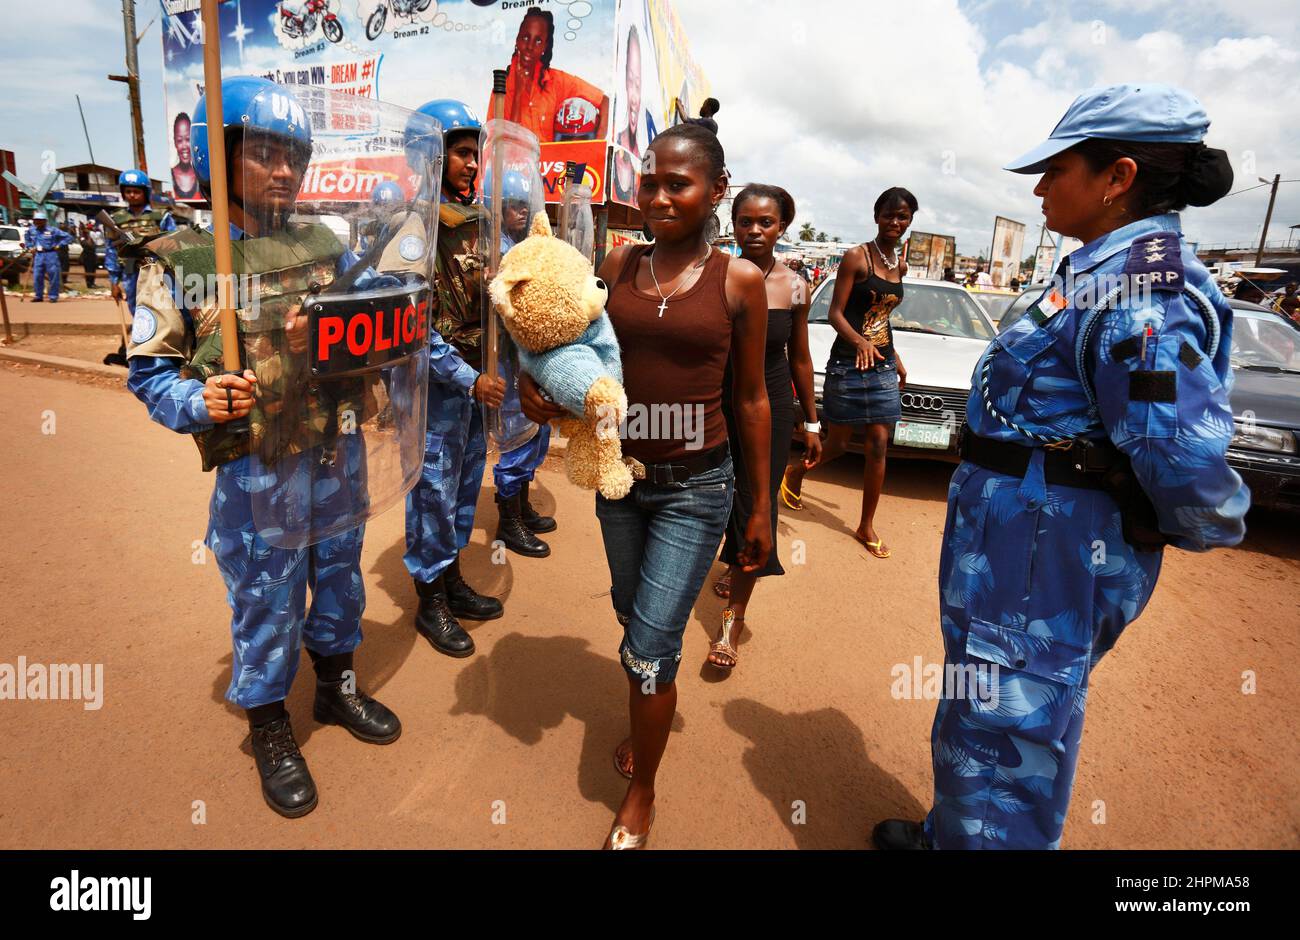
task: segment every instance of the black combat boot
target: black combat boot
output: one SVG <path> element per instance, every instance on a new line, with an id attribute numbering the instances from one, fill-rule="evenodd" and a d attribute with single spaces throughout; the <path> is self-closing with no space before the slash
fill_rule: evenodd
<path id="1" fill-rule="evenodd" d="M 284 711 L 283 702 L 248 709 L 252 748 L 262 784 L 262 793 L 267 804 L 276 812 L 288 818 L 296 818 L 308 814 L 316 807 L 318 800 L 316 787 L 293 735 L 288 714 Z"/>
<path id="2" fill-rule="evenodd" d="M 507 499 L 496 493 L 495 498 L 499 515 L 499 521 L 494 540 L 499 540 L 511 551 L 527 557 L 548 557 L 551 549 L 546 543 L 537 538 L 523 520 L 520 509 L 521 493 Z"/>
<path id="3" fill-rule="evenodd" d="M 317 679 L 313 711 L 315 719 L 322 724 L 340 724 L 355 737 L 368 743 L 387 744 L 394 742 L 401 734 L 400 721 L 392 711 L 357 688 L 352 652 L 323 656 L 309 649 L 308 652 L 316 669 Z"/>
<path id="4" fill-rule="evenodd" d="M 872 833 L 872 842 L 878 850 L 925 850 L 931 847 L 925 837 L 923 824 L 909 820 L 887 819 L 876 825 Z"/>
<path id="5" fill-rule="evenodd" d="M 436 650 L 450 656 L 461 658 L 471 656 L 475 650 L 474 642 L 470 636 L 461 626 L 449 608 L 442 574 L 433 582 L 415 582 L 420 601 L 415 622 L 416 629 Z"/>
<path id="6" fill-rule="evenodd" d="M 472 589 L 465 581 L 460 572 L 458 556 L 442 573 L 449 607 L 454 615 L 476 620 L 493 620 L 503 616 L 503 605 L 501 601 L 493 597 L 482 595 Z"/>
<path id="7" fill-rule="evenodd" d="M 547 533 L 555 530 L 557 526 L 555 518 L 538 514 L 529 501 L 529 481 L 524 481 L 520 495 L 520 515 L 525 525 L 534 533 Z"/>

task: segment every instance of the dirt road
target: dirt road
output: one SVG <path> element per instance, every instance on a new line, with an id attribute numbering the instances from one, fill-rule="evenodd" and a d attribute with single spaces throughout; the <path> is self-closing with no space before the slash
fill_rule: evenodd
<path id="1" fill-rule="evenodd" d="M 272 815 L 260 798 L 242 714 L 223 701 L 231 661 L 225 593 L 212 558 L 200 550 L 213 478 L 201 473 L 193 443 L 149 422 L 142 407 L 122 390 L 0 367 L 0 484 L 4 486 L 0 663 L 101 663 L 104 675 L 102 708 L 75 701 L 0 701 L 0 848 L 468 847 L 579 848 L 599 846 L 625 786 L 610 758 L 625 729 L 626 685 L 615 655 L 620 633 L 609 606 L 607 573 L 590 494 L 571 487 L 555 465 L 539 473 L 536 501 L 559 520 L 551 558 L 493 565 L 488 541 L 496 520 L 490 488 L 483 490 L 466 573 L 476 586 L 506 599 L 506 618 L 471 627 L 479 653 L 466 661 L 439 656 L 410 627 L 416 599 L 402 563 L 403 514 L 398 506 L 369 524 L 363 561 L 369 600 L 357 663 L 361 684 L 401 715 L 405 734 L 393 747 L 370 747 L 310 717 L 311 670 L 305 659 L 288 705 L 322 797 L 316 812 L 295 822 Z M 809 479 L 805 514 L 782 513 L 779 538 L 790 575 L 758 587 L 735 675 L 719 680 L 702 666 L 723 603 L 704 592 L 685 636 L 678 719 L 661 772 L 653 846 L 668 848 L 858 848 L 881 816 L 921 816 L 930 799 L 929 732 L 935 702 L 892 697 L 894 665 L 942 662 L 935 593 L 948 466 L 902 461 L 893 463 L 878 521 L 895 557 L 876 561 L 851 541 L 846 520 L 856 514 L 860 459 L 846 458 Z M 1295 517 L 1258 516 L 1242 548 L 1197 556 L 1170 550 L 1153 604 L 1094 674 L 1080 767 L 1064 843 L 1071 848 L 1300 847 L 1300 740 L 1293 729 L 1300 641 L 1300 546 Z"/>

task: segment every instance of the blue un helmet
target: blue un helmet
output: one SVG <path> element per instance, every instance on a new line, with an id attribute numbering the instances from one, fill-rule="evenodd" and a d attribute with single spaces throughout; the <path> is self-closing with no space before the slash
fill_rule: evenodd
<path id="1" fill-rule="evenodd" d="M 281 137 L 291 144 L 303 168 L 311 160 L 312 136 L 309 121 L 303 107 L 291 91 L 264 78 L 252 76 L 238 76 L 222 80 L 222 124 L 226 131 L 227 160 L 234 144 L 245 129 L 255 129 L 261 133 Z M 205 195 L 210 195 L 211 171 L 209 156 L 207 101 L 205 95 L 200 100 L 194 113 L 191 128 L 192 160 L 200 187 Z"/>
<path id="2" fill-rule="evenodd" d="M 371 196 L 372 205 L 390 208 L 404 204 L 406 200 L 405 194 L 400 185 L 392 181 L 385 181 L 375 186 Z"/>
<path id="3" fill-rule="evenodd" d="M 118 181 L 120 193 L 125 197 L 124 190 L 128 187 L 136 187 L 144 190 L 147 198 L 151 193 L 151 185 L 147 174 L 142 170 L 133 168 L 121 172 Z"/>
<path id="4" fill-rule="evenodd" d="M 520 202 L 531 205 L 531 184 L 522 172 L 511 168 L 503 175 L 501 192 L 503 205 L 513 202 Z M 492 171 L 490 166 L 484 171 L 483 182 L 483 201 L 486 206 L 491 207 Z"/>
<path id="5" fill-rule="evenodd" d="M 453 134 L 464 132 L 479 133 L 482 129 L 482 123 L 476 112 L 463 102 L 455 99 L 436 99 L 421 106 L 416 113 L 432 119 L 441 127 L 441 142 L 445 148 L 446 143 Z M 431 134 L 426 122 L 413 119 L 407 125 L 404 140 L 408 162 L 413 168 L 433 158 L 434 150 L 429 141 Z"/>

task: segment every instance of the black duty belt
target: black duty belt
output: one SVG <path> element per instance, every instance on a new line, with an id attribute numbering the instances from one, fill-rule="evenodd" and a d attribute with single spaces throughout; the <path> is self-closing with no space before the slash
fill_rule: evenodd
<path id="1" fill-rule="evenodd" d="M 725 440 L 722 444 L 692 457 L 661 463 L 645 464 L 645 482 L 658 485 L 685 482 L 695 475 L 714 469 L 722 464 L 729 455 L 729 444 Z"/>
<path id="2" fill-rule="evenodd" d="M 1115 500 L 1121 512 L 1124 539 L 1140 551 L 1156 551 L 1168 543 L 1168 538 L 1160 530 L 1156 510 L 1133 470 L 1130 459 L 1108 439 L 1096 440 L 1077 439 L 1064 446 L 1044 448 L 1044 475 L 1046 483 L 1103 491 Z M 965 426 L 959 439 L 959 453 L 962 458 L 994 472 L 1024 478 L 1035 448 L 977 436 Z"/>
<path id="3" fill-rule="evenodd" d="M 1111 442 L 1077 439 L 1068 446 L 1059 449 L 1045 448 L 1044 475 L 1047 483 L 1089 489 L 1104 489 L 1102 477 L 1124 457 Z M 978 436 L 965 426 L 959 439 L 959 454 L 962 458 L 992 471 L 1024 478 L 1035 448 Z"/>

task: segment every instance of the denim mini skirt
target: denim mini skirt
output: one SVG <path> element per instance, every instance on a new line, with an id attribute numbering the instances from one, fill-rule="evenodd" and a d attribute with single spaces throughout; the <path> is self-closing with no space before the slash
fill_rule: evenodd
<path id="1" fill-rule="evenodd" d="M 899 380 L 896 366 L 893 361 L 880 364 L 866 370 L 857 369 L 854 359 L 831 358 L 827 365 L 822 397 L 824 417 L 827 421 L 838 424 L 854 425 L 898 422 L 901 416 Z"/>

